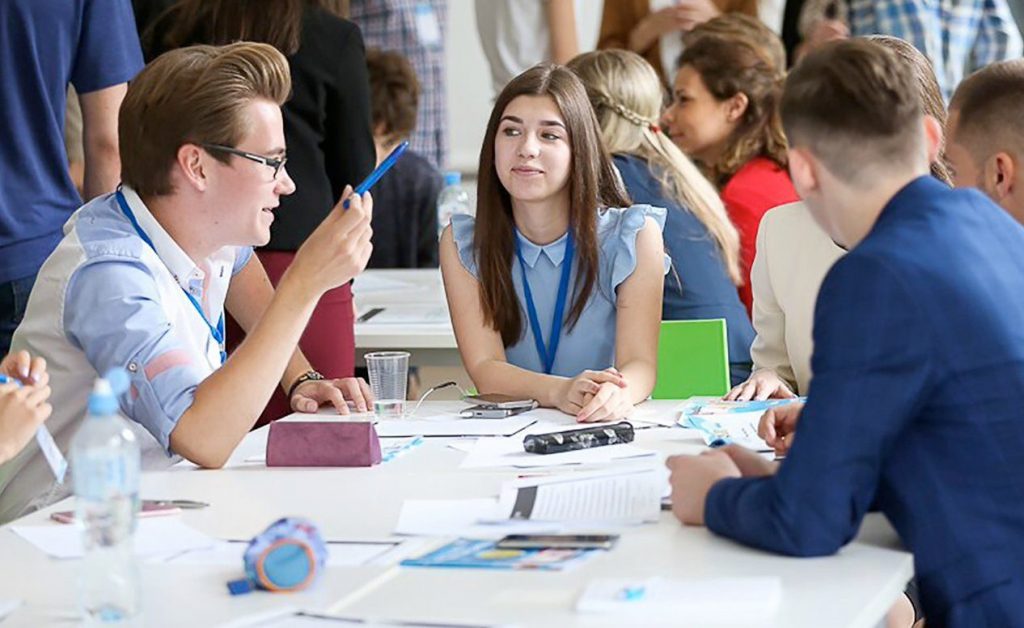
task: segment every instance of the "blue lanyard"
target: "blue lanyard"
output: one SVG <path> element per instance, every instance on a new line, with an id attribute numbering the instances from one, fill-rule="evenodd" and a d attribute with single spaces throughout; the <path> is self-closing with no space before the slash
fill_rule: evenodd
<path id="1" fill-rule="evenodd" d="M 520 267 L 529 320 L 533 334 L 537 351 L 543 365 L 545 374 L 551 374 L 557 350 L 559 344 L 574 253 L 574 239 L 571 229 L 567 234 L 566 246 L 563 260 L 561 276 L 553 315 L 548 343 L 544 342 L 541 328 L 526 271 L 526 265 L 522 255 L 518 235 L 516 237 L 516 253 Z"/>
<path id="2" fill-rule="evenodd" d="M 209 321 L 200 304 L 185 288 L 181 287 L 182 291 L 208 328 L 213 339 L 217 342 L 220 349 L 220 356 L 222 365 L 226 360 L 227 356 L 225 349 L 225 326 L 223 312 L 221 315 L 215 328 Z M 122 192 L 119 189 L 116 193 L 117 200 L 122 211 L 128 219 L 137 233 L 156 253 L 156 249 L 152 241 L 138 223 L 136 218 L 130 209 Z"/>

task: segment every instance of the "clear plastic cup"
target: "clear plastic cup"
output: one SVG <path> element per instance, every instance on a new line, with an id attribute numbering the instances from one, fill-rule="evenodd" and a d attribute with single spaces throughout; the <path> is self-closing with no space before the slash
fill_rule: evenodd
<path id="1" fill-rule="evenodd" d="M 364 355 L 370 381 L 370 386 L 375 399 L 374 404 L 374 413 L 378 418 L 385 419 L 402 417 L 404 413 L 407 390 L 409 353 L 404 351 L 384 351 L 368 353 Z"/>

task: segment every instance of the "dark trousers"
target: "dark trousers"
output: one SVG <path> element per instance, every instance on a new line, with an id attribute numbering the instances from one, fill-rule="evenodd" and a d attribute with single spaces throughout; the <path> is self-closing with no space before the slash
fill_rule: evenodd
<path id="1" fill-rule="evenodd" d="M 34 274 L 26 277 L 0 284 L 0 358 L 7 355 L 10 349 L 11 342 L 14 331 L 20 323 L 24 315 L 28 299 L 37 276 Z"/>

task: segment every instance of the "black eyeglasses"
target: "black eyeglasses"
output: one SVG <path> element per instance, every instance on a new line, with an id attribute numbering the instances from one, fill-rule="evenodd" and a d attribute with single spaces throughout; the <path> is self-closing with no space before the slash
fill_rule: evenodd
<path id="1" fill-rule="evenodd" d="M 208 150 L 213 150 L 231 154 L 265 165 L 273 169 L 273 178 L 276 179 L 280 171 L 285 165 L 287 161 L 286 155 L 279 158 L 271 157 L 243 151 L 232 147 L 216 144 L 208 144 L 204 143 L 200 146 Z"/>

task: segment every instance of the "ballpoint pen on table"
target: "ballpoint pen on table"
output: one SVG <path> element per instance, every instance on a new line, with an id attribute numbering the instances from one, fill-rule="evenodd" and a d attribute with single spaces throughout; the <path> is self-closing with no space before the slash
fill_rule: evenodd
<path id="1" fill-rule="evenodd" d="M 155 500 L 147 499 L 143 502 L 159 506 L 164 506 L 175 507 L 186 510 L 195 509 L 200 509 L 208 507 L 210 504 L 205 502 L 193 500 L 183 499 Z"/>

